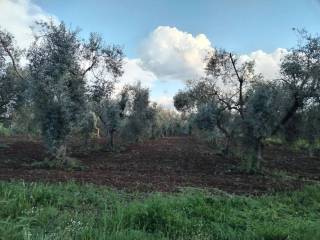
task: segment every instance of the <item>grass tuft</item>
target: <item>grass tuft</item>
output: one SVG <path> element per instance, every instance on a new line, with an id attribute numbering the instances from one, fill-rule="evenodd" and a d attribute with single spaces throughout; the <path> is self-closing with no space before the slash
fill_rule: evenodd
<path id="1" fill-rule="evenodd" d="M 154 193 L 146 196 L 139 193 L 127 193 L 110 189 L 105 187 L 92 185 L 82 185 L 71 182 L 69 183 L 53 184 L 14 182 L 0 182 L 0 239 L 120 239 L 196 239 L 235 240 L 248 239 L 256 240 L 260 239 L 269 240 L 287 239 L 312 240 L 320 239 L 320 185 L 307 186 L 303 191 L 283 193 L 270 196 L 252 197 L 237 196 L 225 194 L 215 191 L 210 192 L 199 189 L 186 189 L 176 194 Z"/>

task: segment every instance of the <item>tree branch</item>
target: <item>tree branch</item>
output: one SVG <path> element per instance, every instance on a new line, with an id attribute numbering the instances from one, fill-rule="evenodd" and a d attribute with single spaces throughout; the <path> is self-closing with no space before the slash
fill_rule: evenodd
<path id="1" fill-rule="evenodd" d="M 244 80 L 243 77 L 240 77 L 237 69 L 235 65 L 235 60 L 233 58 L 231 53 L 229 54 L 232 64 L 233 67 L 239 82 L 239 112 L 242 119 L 244 119 L 243 110 L 244 101 L 243 100 L 243 84 Z"/>
<path id="2" fill-rule="evenodd" d="M 294 102 L 290 109 L 288 111 L 277 125 L 273 130 L 271 134 L 272 135 L 276 134 L 280 129 L 282 125 L 283 127 L 293 116 L 296 112 L 297 110 L 301 105 L 301 104 L 297 95 L 295 95 Z"/>
<path id="3" fill-rule="evenodd" d="M 92 71 L 92 68 L 96 65 L 97 61 L 96 57 L 94 57 L 90 66 L 86 69 L 84 71 L 81 75 L 83 78 L 86 74 L 86 73 L 90 71 L 91 69 Z"/>
<path id="4" fill-rule="evenodd" d="M 1 36 L 0 34 L 0 42 L 4 50 L 8 55 L 11 60 L 15 73 L 16 71 L 17 76 L 23 80 L 24 80 L 24 78 L 20 73 L 18 70 L 16 62 L 11 52 L 6 45 L 6 44 L 2 37 Z"/>

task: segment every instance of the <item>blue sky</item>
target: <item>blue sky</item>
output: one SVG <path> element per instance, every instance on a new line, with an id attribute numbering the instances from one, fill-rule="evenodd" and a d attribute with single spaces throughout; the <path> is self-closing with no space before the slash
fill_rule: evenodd
<path id="1" fill-rule="evenodd" d="M 130 57 L 135 57 L 138 44 L 152 31 L 159 26 L 172 26 L 195 35 L 203 32 L 214 45 L 241 53 L 247 53 L 259 49 L 269 52 L 279 47 L 291 47 L 295 42 L 295 36 L 291 29 L 294 27 L 305 28 L 312 32 L 320 32 L 320 1 L 314 0 L 226 0 L 222 1 L 206 0 L 111 0 L 104 1 L 98 0 L 82 1 L 78 0 L 36 0 L 35 2 L 45 10 L 57 16 L 66 23 L 81 27 L 84 33 L 94 31 L 102 33 L 108 41 L 119 43 L 125 46 L 126 53 Z"/>
<path id="2" fill-rule="evenodd" d="M 89 32 L 99 32 L 107 42 L 123 45 L 128 63 L 123 81 L 132 82 L 140 80 L 151 88 L 151 95 L 153 99 L 163 103 L 170 102 L 177 90 L 183 88 L 186 79 L 198 77 L 203 69 L 202 62 L 203 56 L 214 47 L 224 48 L 247 58 L 255 60 L 257 65 L 256 69 L 268 77 L 274 76 L 278 70 L 278 66 L 281 58 L 289 48 L 295 45 L 297 38 L 292 28 L 304 28 L 313 33 L 320 33 L 320 0 L 175 0 L 92 0 L 88 1 L 80 0 L 0 0 L 0 26 L 17 33 L 19 42 L 28 38 L 23 35 L 29 33 L 26 29 L 32 20 L 36 20 L 42 17 L 54 16 L 58 19 L 73 27 L 80 27 L 82 36 L 87 37 Z"/>

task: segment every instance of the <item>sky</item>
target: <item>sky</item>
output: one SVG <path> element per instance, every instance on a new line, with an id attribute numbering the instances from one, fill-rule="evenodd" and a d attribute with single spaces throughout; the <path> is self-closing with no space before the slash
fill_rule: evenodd
<path id="1" fill-rule="evenodd" d="M 88 1 L 80 0 L 0 0 L 0 27 L 5 28 L 16 36 L 17 43 L 22 47 L 27 47 L 32 41 L 32 32 L 30 28 L 35 20 L 46 20 L 63 21 L 72 28 L 80 27 L 82 38 L 87 38 L 90 32 L 97 32 L 101 34 L 107 43 L 119 44 L 123 47 L 126 56 L 125 63 L 125 72 L 119 83 L 120 88 L 123 84 L 141 81 L 142 85 L 149 87 L 151 91 L 151 99 L 168 108 L 172 108 L 172 98 L 177 91 L 184 88 L 185 81 L 189 79 L 196 79 L 202 76 L 205 63 L 204 59 L 215 48 L 222 48 L 235 53 L 244 59 L 255 60 L 256 66 L 256 71 L 262 73 L 265 78 L 273 78 L 277 76 L 281 59 L 297 42 L 297 35 L 291 28 L 304 28 L 312 33 L 320 33 L 320 0 L 169 0 L 92 0 Z"/>

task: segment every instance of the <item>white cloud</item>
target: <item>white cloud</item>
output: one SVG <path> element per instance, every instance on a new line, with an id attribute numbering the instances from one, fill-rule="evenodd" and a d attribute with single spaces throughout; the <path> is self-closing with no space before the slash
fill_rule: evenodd
<path id="1" fill-rule="evenodd" d="M 159 77 L 176 79 L 181 80 L 185 80 L 198 77 L 202 75 L 205 66 L 204 61 L 205 57 L 213 50 L 210 42 L 204 34 L 200 34 L 195 36 L 189 33 L 178 30 L 177 28 L 165 26 L 160 26 L 155 29 L 143 43 L 139 51 L 141 60 L 145 67 L 156 74 Z"/>
<path id="2" fill-rule="evenodd" d="M 172 110 L 176 108 L 174 108 L 173 97 L 165 96 L 166 95 L 162 96 L 161 96 L 157 98 L 152 98 L 151 100 L 152 102 L 156 102 L 160 107 L 167 109 L 172 109 Z"/>
<path id="3" fill-rule="evenodd" d="M 281 60 L 288 52 L 287 50 L 282 48 L 278 48 L 273 52 L 269 53 L 263 52 L 265 51 L 259 50 L 255 51 L 247 55 L 241 55 L 240 58 L 242 60 L 254 60 L 255 62 L 255 70 L 257 73 L 261 73 L 266 79 L 271 79 L 278 78 L 280 73 L 280 68 Z"/>
<path id="4" fill-rule="evenodd" d="M 157 79 L 156 75 L 152 72 L 146 69 L 144 69 L 141 59 L 130 59 L 126 58 L 124 61 L 124 73 L 120 80 L 116 85 L 116 91 L 118 91 L 126 84 L 135 84 L 140 81 L 142 86 L 144 87 L 151 88 L 154 81 L 158 80 Z"/>
<path id="5" fill-rule="evenodd" d="M 32 43 L 33 39 L 33 34 L 31 28 L 35 21 L 40 21 L 42 20 L 46 21 L 50 19 L 56 21 L 56 17 L 47 13 L 38 6 L 34 4 L 29 0 L 0 0 L 0 27 L 12 33 L 15 37 L 17 43 L 19 47 L 24 48 L 28 47 Z"/>
<path id="6" fill-rule="evenodd" d="M 205 65 L 205 58 L 214 51 L 210 41 L 208 39 L 203 33 L 196 36 L 186 32 L 181 31 L 174 27 L 164 26 L 160 26 L 151 32 L 147 39 L 144 40 L 139 52 L 139 56 L 141 60 L 141 65 L 148 69 L 161 79 L 174 79 L 183 81 L 203 76 Z M 257 73 L 261 73 L 266 79 L 271 79 L 279 76 L 280 64 L 282 57 L 289 52 L 285 49 L 279 48 L 273 52 L 267 53 L 262 50 L 259 50 L 239 56 L 241 60 L 255 60 L 255 69 Z"/>

